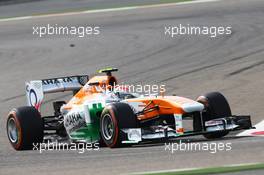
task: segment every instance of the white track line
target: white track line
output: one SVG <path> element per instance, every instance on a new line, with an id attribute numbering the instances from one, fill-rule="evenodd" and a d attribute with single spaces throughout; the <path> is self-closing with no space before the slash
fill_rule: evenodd
<path id="1" fill-rule="evenodd" d="M 255 125 L 256 129 L 250 129 L 242 132 L 236 135 L 237 136 L 264 136 L 264 135 L 255 135 L 251 133 L 259 132 L 263 132 L 264 130 L 264 120 Z"/>
<path id="2" fill-rule="evenodd" d="M 81 11 L 75 12 L 57 13 L 53 14 L 35 15 L 31 16 L 15 17 L 0 19 L 0 22 L 14 21 L 19 20 L 33 19 L 40 18 L 54 17 L 65 16 L 78 15 L 83 14 L 102 13 L 109 12 L 122 11 L 138 9 L 156 8 L 159 7 L 165 7 L 179 5 L 192 4 L 210 2 L 214 2 L 219 1 L 221 0 L 193 0 L 195 1 L 191 1 L 174 3 L 155 4 L 151 5 L 143 5 L 127 7 L 113 8 L 104 9 L 90 10 Z"/>
<path id="3" fill-rule="evenodd" d="M 0 19 L 0 22 L 13 21 L 21 20 L 30 19 L 34 17 L 32 16 L 26 16 L 22 17 L 16 17 L 10 18 Z"/>

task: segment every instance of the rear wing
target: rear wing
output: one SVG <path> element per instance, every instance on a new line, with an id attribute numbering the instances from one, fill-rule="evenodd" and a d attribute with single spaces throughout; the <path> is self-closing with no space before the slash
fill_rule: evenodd
<path id="1" fill-rule="evenodd" d="M 26 91 L 27 103 L 29 106 L 33 106 L 38 110 L 40 111 L 40 108 L 42 103 L 44 99 L 44 94 L 49 93 L 54 93 L 68 91 L 76 92 L 80 90 L 88 81 L 89 79 L 88 75 L 78 75 L 76 76 L 60 77 L 56 78 L 39 80 L 29 81 L 31 82 L 26 82 Z"/>

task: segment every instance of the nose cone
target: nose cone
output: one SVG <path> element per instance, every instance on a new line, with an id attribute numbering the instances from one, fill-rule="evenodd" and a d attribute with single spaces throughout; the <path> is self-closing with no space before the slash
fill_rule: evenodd
<path id="1" fill-rule="evenodd" d="M 166 98 L 172 101 L 178 106 L 180 106 L 183 110 L 183 111 L 188 113 L 198 111 L 202 111 L 204 109 L 204 105 L 198 102 L 187 98 L 176 96 L 169 96 Z"/>
<path id="2" fill-rule="evenodd" d="M 198 111 L 202 111 L 204 109 L 204 105 L 200 103 L 194 101 L 190 103 L 186 103 L 182 104 L 182 109 L 186 112 L 188 113 Z"/>

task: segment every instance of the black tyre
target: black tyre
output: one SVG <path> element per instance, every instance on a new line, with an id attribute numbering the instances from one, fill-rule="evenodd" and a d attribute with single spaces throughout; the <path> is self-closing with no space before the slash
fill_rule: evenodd
<path id="1" fill-rule="evenodd" d="M 100 122 L 100 130 L 101 136 L 104 142 L 107 146 L 112 148 L 114 147 L 118 147 L 122 146 L 122 140 L 126 139 L 126 138 L 125 134 L 121 131 L 121 129 L 128 128 L 137 128 L 139 124 L 135 114 L 134 113 L 134 112 L 128 104 L 124 103 L 114 103 L 107 106 L 106 106 L 101 115 Z"/>
<path id="2" fill-rule="evenodd" d="M 21 107 L 14 109 L 10 112 L 8 116 L 6 125 L 8 138 L 10 142 L 14 149 L 19 150 L 28 150 L 33 148 L 33 142 L 34 144 L 41 143 L 43 140 L 43 134 L 44 136 L 43 129 L 44 125 L 43 124 L 40 113 L 33 107 L 25 106 L 27 107 Z"/>
<path id="3" fill-rule="evenodd" d="M 221 93 L 217 92 L 211 92 L 199 97 L 198 97 L 197 101 L 205 105 L 205 111 L 203 114 L 203 120 L 206 121 L 219 118 L 231 116 L 232 115 L 230 107 L 227 100 L 226 99 Z M 223 137 L 229 133 L 228 131 L 217 131 L 219 132 L 214 132 L 206 134 L 204 134 L 204 137 L 208 139 L 214 139 Z"/>

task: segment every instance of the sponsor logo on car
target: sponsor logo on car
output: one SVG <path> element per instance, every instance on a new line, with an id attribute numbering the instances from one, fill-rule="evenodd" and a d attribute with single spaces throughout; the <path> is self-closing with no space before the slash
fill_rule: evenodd
<path id="1" fill-rule="evenodd" d="M 44 85 L 54 84 L 58 84 L 62 82 L 67 83 L 74 81 L 69 77 L 64 77 L 66 78 L 62 78 L 56 79 L 58 78 L 52 79 L 47 79 L 42 81 Z"/>
<path id="2" fill-rule="evenodd" d="M 75 113 L 71 113 L 65 116 L 64 125 L 66 129 L 68 132 L 68 133 L 73 131 L 86 125 L 84 116 L 83 117 L 81 113 L 77 113 L 73 112 Z"/>

